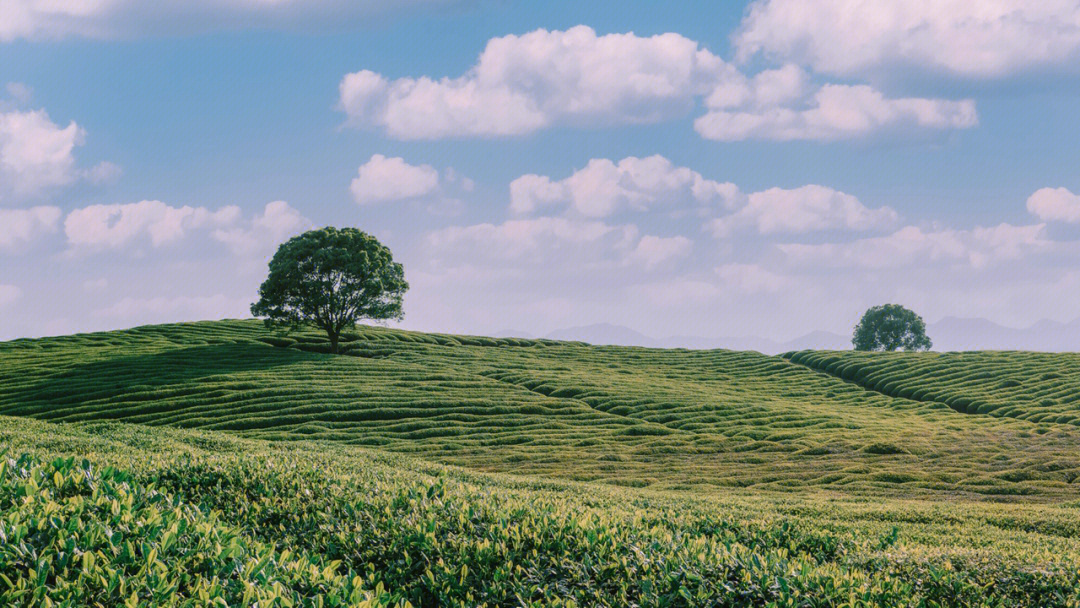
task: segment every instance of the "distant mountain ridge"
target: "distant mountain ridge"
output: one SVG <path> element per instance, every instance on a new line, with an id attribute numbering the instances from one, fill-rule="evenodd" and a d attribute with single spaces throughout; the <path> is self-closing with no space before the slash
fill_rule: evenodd
<path id="1" fill-rule="evenodd" d="M 1080 319 L 1065 323 L 1046 320 L 1041 320 L 1026 328 L 1014 328 L 1006 327 L 985 319 L 947 317 L 938 322 L 928 325 L 927 332 L 934 343 L 934 350 L 944 351 L 957 350 L 1027 350 L 1057 352 L 1071 352 L 1080 351 Z"/>
<path id="2" fill-rule="evenodd" d="M 832 332 L 819 330 L 787 341 L 778 341 L 755 336 L 715 337 L 680 335 L 655 338 L 627 327 L 606 322 L 554 330 L 543 337 L 552 339 L 581 341 L 597 345 L 615 345 L 669 348 L 749 350 L 770 354 L 799 350 L 846 350 L 851 348 L 850 337 Z M 1056 352 L 1080 352 L 1080 319 L 1065 323 L 1043 320 L 1025 328 L 1010 328 L 982 318 L 947 317 L 937 322 L 927 324 L 927 333 L 933 342 L 935 351 L 986 350 L 1026 350 Z"/>
<path id="3" fill-rule="evenodd" d="M 667 348 L 750 350 L 773 354 L 802 349 L 845 349 L 850 347 L 850 338 L 825 331 L 816 331 L 789 341 L 781 342 L 753 336 L 730 337 L 672 336 L 661 338 L 654 338 L 627 327 L 608 323 L 594 324 L 560 329 L 549 333 L 543 337 L 551 339 L 581 341 L 596 345 L 616 345 Z"/>

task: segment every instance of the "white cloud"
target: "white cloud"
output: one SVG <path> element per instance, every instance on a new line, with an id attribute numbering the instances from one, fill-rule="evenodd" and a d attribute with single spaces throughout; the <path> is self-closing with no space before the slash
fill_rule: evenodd
<path id="1" fill-rule="evenodd" d="M 352 180 L 350 190 L 355 201 L 360 205 L 415 198 L 430 194 L 439 188 L 439 172 L 429 165 L 411 165 L 405 162 L 403 158 L 395 157 L 388 158 L 380 154 L 375 154 L 364 164 L 359 167 L 357 177 Z"/>
<path id="2" fill-rule="evenodd" d="M 702 99 L 710 111 L 696 121 L 695 127 L 704 138 L 730 141 L 750 138 L 827 140 L 862 136 L 886 128 L 950 129 L 972 127 L 977 120 L 973 101 L 911 98 L 891 99 L 867 85 L 812 85 L 810 77 L 795 65 L 760 72 L 751 79 L 691 39 L 672 33 L 645 38 L 630 33 L 599 36 L 586 25 L 563 31 L 537 30 L 524 35 L 490 39 L 475 65 L 461 77 L 436 80 L 428 77 L 389 79 L 368 69 L 346 75 L 339 84 L 339 108 L 347 114 L 347 125 L 377 128 L 398 139 L 431 139 L 466 136 L 502 136 L 526 134 L 555 125 L 585 126 L 654 123 L 688 114 Z"/>
<path id="3" fill-rule="evenodd" d="M 7 104 L 0 102 L 0 202 L 41 197 L 58 188 L 83 180 L 96 184 L 114 181 L 121 173 L 120 167 L 106 160 L 89 169 L 77 168 L 74 150 L 85 142 L 85 131 L 73 121 L 63 127 L 53 122 L 45 110 L 25 110 L 11 109 L 4 111 Z M 20 83 L 8 83 L 7 90 L 16 100 L 26 101 L 31 94 L 30 89 Z"/>
<path id="4" fill-rule="evenodd" d="M 544 276 L 593 272 L 613 272 L 618 268 L 652 270 L 668 262 L 689 256 L 693 246 L 691 239 L 680 235 L 665 237 L 641 234 L 637 227 L 631 224 L 612 224 L 594 219 L 559 217 L 542 217 L 525 219 L 513 219 L 497 224 L 488 223 L 443 228 L 427 233 L 426 272 L 448 274 L 468 268 L 470 280 L 482 278 L 492 280 L 510 274 L 522 275 L 527 268 Z"/>
<path id="5" fill-rule="evenodd" d="M 226 245 L 235 255 L 248 256 L 272 253 L 280 243 L 312 226 L 311 222 L 297 210 L 284 201 L 274 201 L 266 205 L 261 215 L 256 215 L 244 226 L 229 228 L 219 228 L 213 232 L 213 237 Z"/>
<path id="6" fill-rule="evenodd" d="M 20 246 L 28 243 L 45 234 L 55 232 L 62 212 L 59 208 L 52 206 L 37 206 L 26 209 L 0 209 L 0 250 L 14 250 Z"/>
<path id="7" fill-rule="evenodd" d="M 114 163 L 107 161 L 102 161 L 93 167 L 82 172 L 82 176 L 88 181 L 94 184 L 98 184 L 115 182 L 122 174 L 122 168 Z"/>
<path id="8" fill-rule="evenodd" d="M 848 76 L 869 74 L 893 67 L 913 67 L 977 78 L 1001 77 L 1031 69 L 1057 66 L 1072 69 L 1080 57 L 1080 5 L 1074 0 L 933 0 L 879 0 L 872 2 L 853 2 L 849 0 L 757 0 L 750 5 L 740 28 L 732 38 L 739 58 L 743 61 L 760 52 L 771 60 L 792 61 L 812 67 L 817 72 Z"/>
<path id="9" fill-rule="evenodd" d="M 1028 211 L 1044 221 L 1057 221 L 1073 223 L 1080 223 L 1080 195 L 1074 194 L 1066 188 L 1042 188 L 1033 193 L 1027 200 L 1026 207 Z"/>
<path id="10" fill-rule="evenodd" d="M 542 217 L 544 218 L 509 220 L 500 224 L 484 223 L 461 227 L 456 226 L 439 229 L 428 234 L 428 243 L 436 247 L 446 250 L 463 248 L 499 259 L 518 257 L 528 252 L 535 252 L 543 247 L 558 248 L 562 245 L 594 243 L 608 237 L 614 237 L 621 247 L 637 236 L 637 229 L 631 226 L 614 226 L 598 221 L 581 221 L 558 217 Z"/>
<path id="11" fill-rule="evenodd" d="M 649 235 L 643 235 L 626 259 L 628 264 L 640 264 L 648 271 L 667 261 L 688 256 L 692 249 L 692 241 L 684 236 L 664 237 Z"/>
<path id="12" fill-rule="evenodd" d="M 0 309 L 13 303 L 21 297 L 22 291 L 19 287 L 12 285 L 0 284 Z"/>
<path id="13" fill-rule="evenodd" d="M 526 175 L 514 180 L 510 186 L 511 201 L 510 208 L 513 213 L 521 215 L 533 213 L 546 207 L 568 205 L 578 214 L 588 217 L 605 217 L 627 209 L 642 211 L 659 206 L 731 204 L 738 194 L 738 188 L 733 184 L 708 180 L 689 168 L 675 166 L 663 156 L 655 155 L 646 158 L 628 157 L 616 163 L 607 159 L 591 159 L 586 166 L 563 180 L 555 181 L 546 176 Z"/>
<path id="14" fill-rule="evenodd" d="M 758 74 L 777 73 L 765 83 L 757 83 L 753 94 L 743 97 L 718 93 L 709 98 L 710 111 L 695 120 L 695 129 L 703 138 L 724 141 L 738 141 L 751 139 L 827 141 L 865 136 L 879 131 L 917 128 L 937 130 L 971 128 L 978 122 L 974 101 L 915 98 L 888 98 L 870 86 L 825 84 L 804 98 L 798 96 L 806 89 L 803 80 L 783 73 L 788 68 Z"/>
<path id="15" fill-rule="evenodd" d="M 109 307 L 95 311 L 96 316 L 122 318 L 129 322 L 173 322 L 228 318 L 245 318 L 250 316 L 249 310 L 250 302 L 244 298 L 237 298 L 219 294 L 211 296 L 187 296 L 140 298 L 126 297 L 119 300 Z"/>
<path id="16" fill-rule="evenodd" d="M 691 39 L 672 33 L 643 38 L 630 33 L 598 36 L 594 30 L 584 25 L 564 31 L 537 30 L 523 35 L 510 35 L 489 40 L 475 65 L 459 78 L 401 78 L 393 81 L 368 70 L 347 74 L 340 83 L 340 108 L 347 114 L 349 125 L 381 128 L 393 137 L 403 139 L 429 139 L 459 136 L 500 136 L 524 134 L 556 124 L 584 125 L 649 123 L 688 113 L 698 96 L 705 95 L 723 79 L 735 73 L 733 68 Z"/>
<path id="17" fill-rule="evenodd" d="M 785 277 L 771 271 L 757 264 L 730 263 L 715 267 L 715 273 L 725 291 L 731 290 L 747 294 L 753 294 L 765 292 L 776 292 L 788 285 L 790 281 Z"/>
<path id="18" fill-rule="evenodd" d="M 188 231 L 199 228 L 229 225 L 240 219 L 239 207 L 227 206 L 213 212 L 203 207 L 173 207 L 157 200 L 145 200 L 136 203 L 93 205 L 70 212 L 64 222 L 65 233 L 69 242 L 73 247 L 98 249 L 122 247 L 142 237 L 148 236 L 152 245 L 158 247 L 181 239 Z"/>
<path id="19" fill-rule="evenodd" d="M 40 195 L 52 188 L 69 184 L 78 178 L 73 151 L 76 146 L 83 144 L 85 133 L 74 121 L 63 128 L 52 122 L 45 110 L 0 112 L 0 200 L 9 196 L 20 198 Z"/>
<path id="20" fill-rule="evenodd" d="M 875 269 L 895 268 L 936 263 L 954 264 L 982 268 L 996 262 L 1017 259 L 1031 253 L 1048 250 L 1054 243 L 1046 238 L 1044 224 L 1017 226 L 1003 223 L 992 227 L 978 227 L 968 230 L 945 229 L 929 231 L 913 226 L 907 226 L 887 236 L 866 238 L 844 243 L 808 244 L 780 244 L 779 248 L 793 263 L 808 266 Z"/>
<path id="21" fill-rule="evenodd" d="M 453 0 L 398 0 L 394 2 L 370 0 L 158 0 L 152 3 L 138 0 L 4 0 L 0 5 L 0 41 L 9 41 L 20 38 L 39 39 L 57 39 L 71 36 L 95 38 L 112 38 L 161 34 L 195 33 L 227 29 L 275 28 L 280 29 L 307 29 L 319 26 L 339 27 L 344 23 L 369 23 L 371 18 L 383 14 L 428 5 L 450 4 Z"/>
<path id="22" fill-rule="evenodd" d="M 746 205 L 733 214 L 713 220 L 707 227 L 716 237 L 726 237 L 742 227 L 750 227 L 762 234 L 789 233 L 800 233 L 825 230 L 841 230 L 858 231 L 889 227 L 897 221 L 898 214 L 890 207 L 869 208 L 862 204 L 855 196 L 820 185 L 808 185 L 793 189 L 774 188 L 749 194 Z"/>

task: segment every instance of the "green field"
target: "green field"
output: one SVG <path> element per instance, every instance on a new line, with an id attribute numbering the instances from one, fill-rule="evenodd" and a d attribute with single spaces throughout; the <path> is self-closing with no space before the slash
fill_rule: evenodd
<path id="1" fill-rule="evenodd" d="M 1078 606 L 1080 600 L 1080 360 L 1077 355 L 1026 353 L 794 353 L 775 358 L 751 352 L 667 350 L 429 334 L 362 326 L 335 356 L 317 331 L 277 335 L 253 320 L 168 325 L 0 344 L 0 605 L 31 606 L 215 605 L 612 606 Z"/>

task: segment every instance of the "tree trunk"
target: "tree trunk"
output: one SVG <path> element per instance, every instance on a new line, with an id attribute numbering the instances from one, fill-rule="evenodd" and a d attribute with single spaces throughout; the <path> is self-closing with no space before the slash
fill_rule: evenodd
<path id="1" fill-rule="evenodd" d="M 328 336 L 331 346 L 331 352 L 334 354 L 339 354 L 339 334 L 336 332 L 327 329 Z"/>

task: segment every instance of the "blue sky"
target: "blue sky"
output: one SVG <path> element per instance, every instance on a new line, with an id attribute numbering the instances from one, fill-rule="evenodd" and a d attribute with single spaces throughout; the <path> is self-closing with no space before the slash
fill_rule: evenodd
<path id="1" fill-rule="evenodd" d="M 822 328 L 846 334 L 864 308 L 891 300 L 910 305 L 930 321 L 947 316 L 981 316 L 1011 326 L 1079 317 L 1080 117 L 1080 4 L 1008 2 L 977 10 L 960 1 L 879 0 L 854 13 L 837 0 L 680 3 L 658 11 L 654 3 L 376 2 L 253 3 L 228 0 L 157 4 L 152 11 L 127 0 L 96 3 L 72 16 L 29 0 L 14 0 L 0 12 L 0 338 L 124 327 L 145 323 L 244 315 L 277 242 L 314 225 L 356 225 L 385 241 L 407 268 L 406 328 L 477 333 L 514 329 L 533 334 L 595 322 L 620 323 L 651 335 L 757 335 L 781 340 Z"/>

